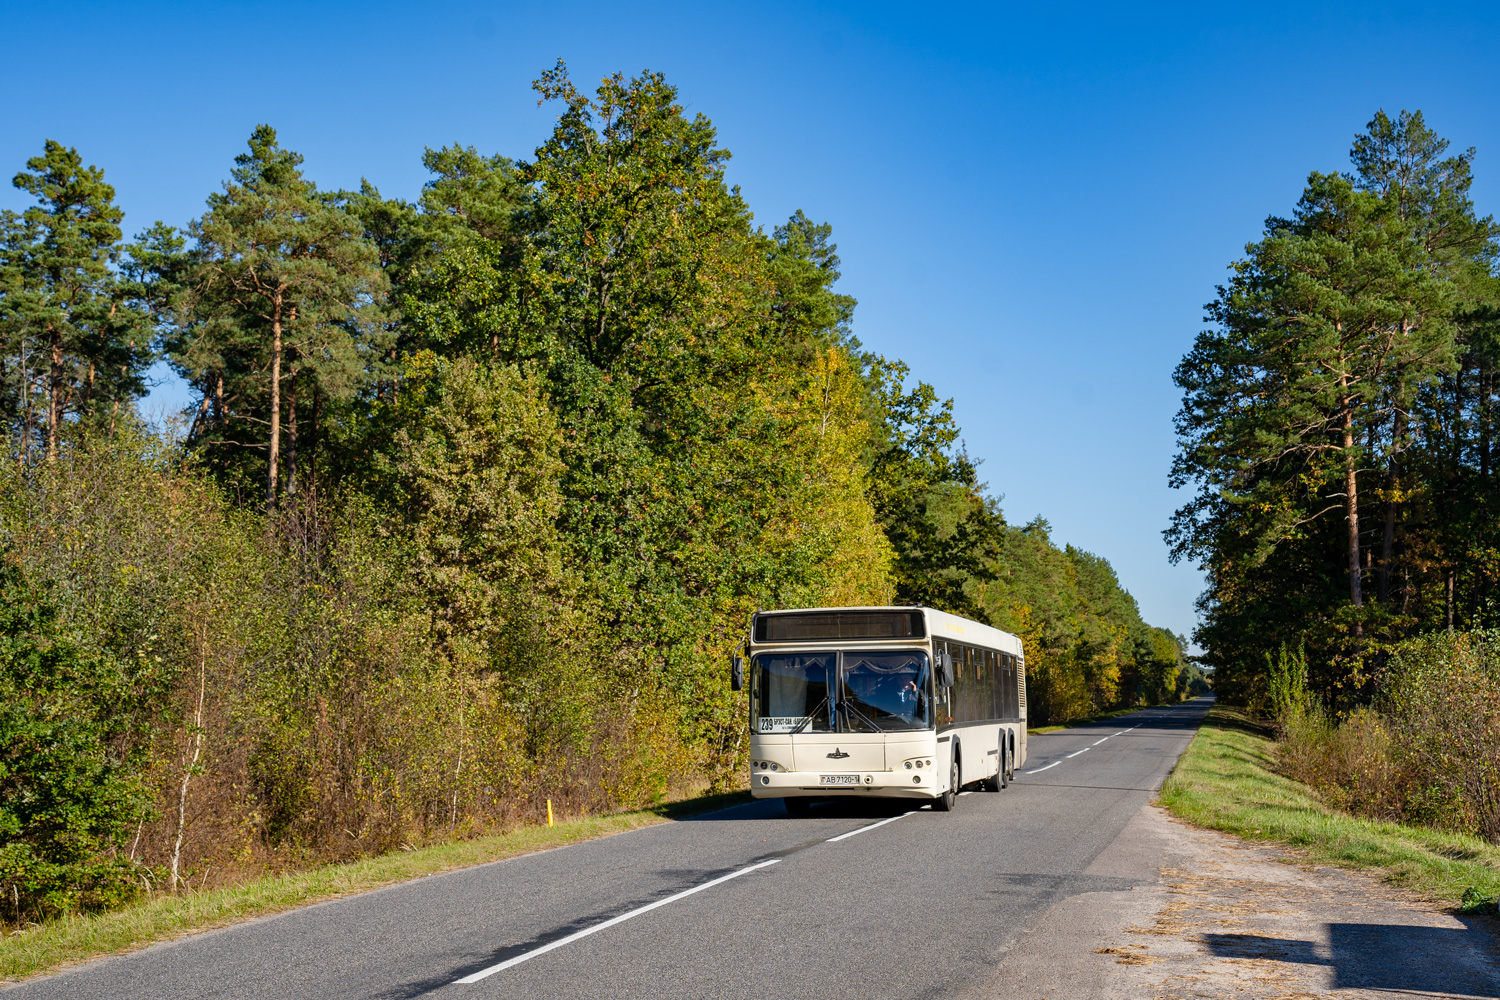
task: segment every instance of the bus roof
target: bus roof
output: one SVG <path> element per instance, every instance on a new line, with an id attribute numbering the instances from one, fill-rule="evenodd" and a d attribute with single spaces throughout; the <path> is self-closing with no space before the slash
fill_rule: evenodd
<path id="1" fill-rule="evenodd" d="M 1023 656 L 1022 641 L 1016 636 L 990 626 L 928 607 L 907 605 L 888 606 L 862 606 L 772 609 L 757 612 L 758 615 L 779 615 L 854 612 L 880 612 L 921 613 L 924 618 L 929 639 L 961 642 Z M 752 626 L 751 633 L 753 640 L 754 630 Z"/>

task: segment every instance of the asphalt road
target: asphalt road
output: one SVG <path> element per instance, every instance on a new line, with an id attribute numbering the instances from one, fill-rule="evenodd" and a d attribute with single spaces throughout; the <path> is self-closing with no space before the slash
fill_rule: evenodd
<path id="1" fill-rule="evenodd" d="M 788 819 L 778 801 L 758 802 L 568 847 L 441 875 L 294 911 L 95 963 L 7 990 L 7 998 L 412 998 L 433 994 L 445 1000 L 507 998 L 812 998 L 965 996 L 995 980 L 1007 945 L 1058 902 L 1078 893 L 1130 889 L 1131 879 L 1081 874 L 1161 785 L 1209 707 L 1207 699 L 1031 738 L 1029 763 L 1006 791 L 967 793 L 949 815 L 872 802 L 816 806 L 806 818 Z M 472 983 L 456 982 L 520 958 Z"/>

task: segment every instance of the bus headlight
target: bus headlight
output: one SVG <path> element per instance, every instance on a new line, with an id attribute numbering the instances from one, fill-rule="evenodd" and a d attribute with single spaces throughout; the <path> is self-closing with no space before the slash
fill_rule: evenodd
<path id="1" fill-rule="evenodd" d="M 905 761 L 905 768 L 909 770 L 913 767 L 913 761 Z"/>

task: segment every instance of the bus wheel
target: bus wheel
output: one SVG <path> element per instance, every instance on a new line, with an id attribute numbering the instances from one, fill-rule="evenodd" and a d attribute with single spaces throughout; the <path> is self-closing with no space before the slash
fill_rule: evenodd
<path id="1" fill-rule="evenodd" d="M 960 774 L 958 759 L 958 749 L 955 744 L 950 770 L 949 787 L 933 804 L 934 811 L 950 812 L 954 807 L 958 793 Z"/>
<path id="2" fill-rule="evenodd" d="M 999 792 L 1001 789 L 1001 775 L 1005 773 L 1005 763 L 1003 759 L 1001 763 L 1001 768 L 988 778 L 980 783 L 980 787 L 987 792 Z"/>
<path id="3" fill-rule="evenodd" d="M 804 816 L 808 814 L 811 804 L 811 799 L 806 797 L 785 797 L 782 799 L 786 812 L 791 816 Z"/>
<path id="4" fill-rule="evenodd" d="M 996 778 L 997 790 L 1006 788 L 1010 779 L 1014 779 L 1010 769 L 1009 757 L 1006 747 L 1002 744 L 1000 756 L 999 767 Z"/>

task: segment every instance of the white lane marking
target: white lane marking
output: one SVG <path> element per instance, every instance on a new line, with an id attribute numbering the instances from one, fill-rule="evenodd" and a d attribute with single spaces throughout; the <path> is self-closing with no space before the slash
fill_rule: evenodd
<path id="1" fill-rule="evenodd" d="M 751 872 L 781 862 L 779 857 L 755 864 L 621 914 L 512 958 L 454 981 L 454 984 L 472 984 L 533 958 L 675 901 Z"/>
<path id="2" fill-rule="evenodd" d="M 907 812 L 877 822 L 834 837 L 826 839 L 825 843 L 830 843 L 837 842 L 895 821 L 912 814 L 912 812 Z"/>
<path id="3" fill-rule="evenodd" d="M 1056 766 L 1066 760 L 1075 757 L 1093 747 L 1102 743 L 1112 737 L 1106 737 L 1088 747 L 1082 749 L 1059 760 L 1040 768 L 1028 771 L 1019 772 L 1025 774 L 1036 774 Z M 1117 736 L 1141 727 L 1137 725 L 1112 735 Z"/>

